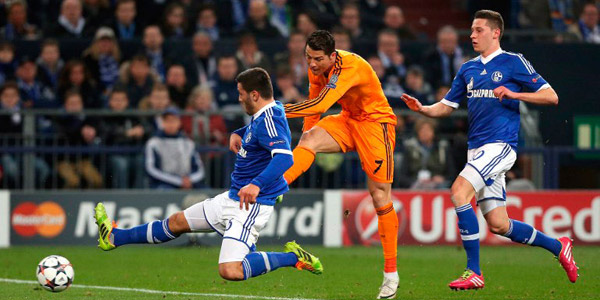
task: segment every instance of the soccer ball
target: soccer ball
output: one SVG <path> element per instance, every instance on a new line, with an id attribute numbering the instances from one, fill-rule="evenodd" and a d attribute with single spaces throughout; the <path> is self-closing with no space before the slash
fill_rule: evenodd
<path id="1" fill-rule="evenodd" d="M 54 292 L 60 292 L 65 290 L 72 284 L 74 276 L 74 270 L 71 263 L 64 257 L 57 255 L 51 255 L 41 260 L 36 269 L 36 274 L 39 284 L 46 290 Z"/>

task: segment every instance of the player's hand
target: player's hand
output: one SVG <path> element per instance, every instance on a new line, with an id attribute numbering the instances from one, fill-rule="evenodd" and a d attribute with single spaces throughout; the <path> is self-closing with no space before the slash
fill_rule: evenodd
<path id="1" fill-rule="evenodd" d="M 188 176 L 184 176 L 183 178 L 182 176 L 182 186 L 181 184 L 182 189 L 189 189 L 193 186 L 192 185 L 190 178 Z"/>
<path id="2" fill-rule="evenodd" d="M 500 86 L 493 90 L 494 95 L 499 98 L 500 103 L 504 98 L 515 99 L 516 99 L 516 93 L 515 93 L 511 91 L 507 88 L 503 86 Z"/>
<path id="3" fill-rule="evenodd" d="M 230 148 L 231 151 L 237 154 L 240 149 L 241 149 L 242 143 L 242 137 L 239 135 L 235 133 L 232 133 L 230 136 L 230 140 L 229 144 Z"/>
<path id="4" fill-rule="evenodd" d="M 419 112 L 422 110 L 422 105 L 419 100 L 407 94 L 403 94 L 401 97 L 401 98 L 412 111 Z"/>
<path id="5" fill-rule="evenodd" d="M 250 183 L 242 188 L 238 193 L 239 199 L 240 197 L 240 209 L 243 209 L 244 205 L 246 210 L 249 210 L 249 204 L 253 204 L 256 203 L 256 198 L 258 195 L 260 191 L 259 187 L 255 185 Z"/>

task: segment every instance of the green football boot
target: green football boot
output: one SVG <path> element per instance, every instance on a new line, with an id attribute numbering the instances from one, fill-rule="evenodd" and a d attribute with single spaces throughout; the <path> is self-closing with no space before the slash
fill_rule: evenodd
<path id="1" fill-rule="evenodd" d="M 297 257 L 298 261 L 295 266 L 298 270 L 306 270 L 314 274 L 319 275 L 323 273 L 323 267 L 319 259 L 315 256 L 301 248 L 294 240 L 285 244 L 284 248 L 284 252 L 290 252 L 294 253 Z"/>
<path id="2" fill-rule="evenodd" d="M 284 194 L 280 195 L 276 198 L 276 204 L 278 204 L 282 202 L 283 200 L 283 195 Z"/>
<path id="3" fill-rule="evenodd" d="M 110 241 L 110 237 L 112 232 L 113 226 L 115 226 L 114 222 L 111 222 L 108 217 L 103 203 L 98 203 L 95 209 L 95 215 L 96 223 L 98 226 L 99 237 L 98 242 L 99 242 L 98 247 L 105 251 L 114 250 L 117 247 Z"/>

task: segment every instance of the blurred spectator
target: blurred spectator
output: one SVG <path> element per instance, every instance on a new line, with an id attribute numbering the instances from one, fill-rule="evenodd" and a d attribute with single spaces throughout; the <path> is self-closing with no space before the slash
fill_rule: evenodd
<path id="1" fill-rule="evenodd" d="M 518 21 L 520 28 L 529 29 L 529 28 L 540 29 L 551 29 L 549 1 L 529 0 L 519 0 L 520 4 L 518 16 Z"/>
<path id="2" fill-rule="evenodd" d="M 406 22 L 403 11 L 399 6 L 395 5 L 391 5 L 386 8 L 384 16 L 384 27 L 391 30 L 396 33 L 396 34 L 400 40 L 416 40 L 416 35 L 408 25 Z"/>
<path id="3" fill-rule="evenodd" d="M 78 0 L 64 0 L 61 5 L 61 9 L 58 21 L 54 26 L 50 27 L 46 35 L 56 38 L 84 38 L 91 37 L 95 31 L 95 29 L 82 15 L 82 3 Z"/>
<path id="4" fill-rule="evenodd" d="M 294 84 L 294 76 L 290 69 L 287 65 L 281 65 L 277 67 L 276 77 L 274 90 L 275 92 L 275 98 L 285 104 L 288 103 L 293 103 L 300 102 L 306 99 L 307 97 L 301 94 L 298 89 Z"/>
<path id="5" fill-rule="evenodd" d="M 40 36 L 40 32 L 36 26 L 27 22 L 27 5 L 25 1 L 18 0 L 16 1 L 7 2 L 6 12 L 7 10 L 6 26 L 0 29 L 0 39 L 11 41 L 24 39 L 29 40 L 38 39 Z"/>
<path id="6" fill-rule="evenodd" d="M 354 4 L 350 3 L 344 6 L 341 12 L 340 23 L 341 27 L 348 31 L 353 41 L 366 39 L 372 34 L 368 31 L 368 27 L 362 26 L 361 25 L 360 11 L 358 6 Z"/>
<path id="7" fill-rule="evenodd" d="M 386 5 L 385 4 L 386 1 L 374 0 L 360 0 L 356 2 L 358 2 L 361 13 L 361 22 L 364 27 L 380 29 L 383 25 L 383 19 L 385 12 Z"/>
<path id="8" fill-rule="evenodd" d="M 230 27 L 233 31 L 237 31 L 241 29 L 246 23 L 248 18 L 249 4 L 249 0 L 232 0 L 228 1 L 218 1 L 220 2 L 224 2 L 231 5 L 224 7 L 223 11 L 227 13 L 227 18 L 218 18 L 222 20 L 228 19 L 232 21 Z M 224 3 L 218 3 L 222 5 Z"/>
<path id="9" fill-rule="evenodd" d="M 52 87 L 52 88 L 56 94 L 58 91 L 58 84 L 60 72 L 64 66 L 64 61 L 60 57 L 60 50 L 58 41 L 51 39 L 45 39 L 41 46 L 40 54 L 36 61 L 38 68 L 38 76 L 41 82 L 47 86 Z"/>
<path id="10" fill-rule="evenodd" d="M 140 23 L 136 21 L 137 12 L 135 0 L 117 0 L 115 10 L 115 17 L 112 22 L 111 27 L 115 33 L 119 40 L 130 40 L 136 38 L 141 37 L 143 27 Z"/>
<path id="11" fill-rule="evenodd" d="M 433 189 L 448 188 L 450 183 L 449 180 L 454 173 L 455 167 L 449 151 L 449 145 L 447 141 L 437 139 L 435 133 L 435 123 L 432 119 L 419 118 L 415 125 L 415 130 L 416 136 L 406 141 L 404 145 L 403 161 L 400 169 L 398 181 L 401 187 L 416 189 Z"/>
<path id="12" fill-rule="evenodd" d="M 238 73 L 238 65 L 234 56 L 223 56 L 218 59 L 217 77 L 215 83 L 214 92 L 216 99 L 217 106 L 220 108 L 230 105 L 235 106 L 239 106 L 237 84 L 234 80 Z"/>
<path id="13" fill-rule="evenodd" d="M 185 70 L 183 66 L 178 64 L 174 64 L 169 67 L 165 84 L 167 85 L 172 103 L 182 109 L 186 107 L 189 95 L 191 91 L 192 87 L 188 82 L 186 77 Z"/>
<path id="14" fill-rule="evenodd" d="M 164 39 L 160 29 L 157 25 L 148 25 L 144 30 L 143 41 L 144 50 L 144 54 L 148 57 L 150 64 L 151 68 L 158 74 L 161 82 L 163 82 L 166 74 L 166 56 L 163 50 Z"/>
<path id="15" fill-rule="evenodd" d="M 408 94 L 419 99 L 424 105 L 428 105 L 432 104 L 436 102 L 434 98 L 433 92 L 430 85 L 425 81 L 423 69 L 416 65 L 412 65 L 414 66 L 409 67 L 405 80 L 404 90 Z"/>
<path id="16" fill-rule="evenodd" d="M 82 114 L 83 108 L 83 101 L 81 95 L 76 91 L 69 91 L 65 94 L 64 107 L 65 115 L 58 118 L 57 123 L 59 137 L 66 142 L 67 146 L 88 148 L 100 144 L 99 122 L 93 118 L 89 118 Z M 78 153 L 79 154 L 68 154 L 58 161 L 57 172 L 64 182 L 64 188 L 72 189 L 82 187 L 81 181 L 84 180 L 88 188 L 101 188 L 103 184 L 103 178 L 94 164 L 90 155 Z"/>
<path id="17" fill-rule="evenodd" d="M 77 90 L 81 95 L 83 99 L 85 108 L 88 109 L 100 108 L 104 107 L 104 103 L 101 100 L 95 82 L 92 78 L 83 61 L 77 60 L 71 60 L 66 63 L 65 66 L 61 72 L 58 85 L 58 93 L 59 101 L 64 104 L 65 94 L 70 90 Z"/>
<path id="18" fill-rule="evenodd" d="M 17 82 L 24 107 L 29 108 L 58 108 L 60 105 L 56 98 L 56 95 L 51 87 L 45 85 L 37 79 L 37 66 L 35 62 L 28 57 L 23 57 L 20 62 L 16 72 Z"/>
<path id="19" fill-rule="evenodd" d="M 158 133 L 147 141 L 145 148 L 146 160 L 145 162 L 146 170 L 151 179 L 150 188 L 163 189 L 183 189 L 200 188 L 205 175 L 204 167 L 199 155 L 196 150 L 194 142 L 183 134 L 180 129 L 181 125 L 180 114 L 178 110 L 174 108 L 169 108 L 162 113 L 163 130 Z"/>
<path id="20" fill-rule="evenodd" d="M 217 24 L 217 16 L 215 7 L 211 5 L 205 5 L 200 8 L 197 18 L 196 23 L 195 31 L 205 33 L 209 37 L 211 41 L 215 41 L 219 39 L 222 33 L 222 29 L 219 28 Z"/>
<path id="21" fill-rule="evenodd" d="M 316 19 L 312 14 L 306 13 L 301 13 L 297 15 L 296 20 L 296 29 L 300 32 L 307 38 L 310 34 L 318 29 Z"/>
<path id="22" fill-rule="evenodd" d="M 187 34 L 187 21 L 184 9 L 182 5 L 176 2 L 173 2 L 166 7 L 164 18 L 163 28 L 163 32 L 166 38 L 184 38 Z"/>
<path id="23" fill-rule="evenodd" d="M 94 40 L 88 49 L 83 52 L 83 58 L 87 68 L 96 82 L 98 83 L 98 88 L 104 95 L 117 83 L 119 76 L 119 64 L 121 56 L 120 50 L 114 34 L 113 30 L 107 27 L 100 27 L 96 33 Z"/>
<path id="24" fill-rule="evenodd" d="M 552 29 L 557 32 L 562 33 L 566 32 L 569 26 L 576 23 L 575 4 L 576 0 L 549 0 L 550 18 Z"/>
<path id="25" fill-rule="evenodd" d="M 340 18 L 342 10 L 343 1 L 339 0 L 306 0 L 302 2 L 303 6 L 303 10 L 308 12 L 314 15 L 314 19 L 319 26 L 319 28 L 328 29 L 332 27 L 337 23 Z"/>
<path id="26" fill-rule="evenodd" d="M 216 107 L 212 90 L 209 86 L 204 85 L 195 87 L 191 92 L 186 110 L 186 112 L 194 112 L 194 116 L 187 115 L 182 117 L 182 125 L 183 131 L 190 137 L 195 137 L 196 133 L 200 141 L 203 141 L 210 145 L 217 146 L 223 146 L 228 145 L 228 134 L 225 122 L 222 116 L 216 112 Z M 208 128 L 204 123 L 206 119 L 202 117 L 207 114 L 208 116 Z M 194 126 L 195 116 L 198 116 L 196 125 Z M 194 127 L 196 131 L 194 133 Z"/>
<path id="27" fill-rule="evenodd" d="M 0 41 L 0 84 L 2 84 L 6 81 L 13 79 L 15 75 L 15 71 L 17 67 L 17 62 L 15 58 L 15 51 L 14 47 L 10 42 Z"/>
<path id="28" fill-rule="evenodd" d="M 239 38 L 238 47 L 236 53 L 236 57 L 238 61 L 240 70 L 244 70 L 255 67 L 261 67 L 269 72 L 271 71 L 271 63 L 267 56 L 263 52 L 259 50 L 255 37 L 251 34 L 244 34 Z"/>
<path id="29" fill-rule="evenodd" d="M 224 116 L 226 123 L 228 132 L 230 132 L 245 125 L 244 119 L 240 115 L 242 110 L 239 104 L 239 94 L 237 88 L 237 82 L 234 80 L 238 73 L 238 65 L 234 56 L 223 56 L 218 59 L 217 77 L 213 89 L 217 106 L 222 113 L 225 112 Z M 227 112 L 235 112 L 235 114 L 230 114 Z"/>
<path id="30" fill-rule="evenodd" d="M 21 141 L 21 137 L 23 133 L 23 115 L 20 113 L 21 109 L 21 101 L 17 84 L 15 82 L 9 81 L 4 84 L 0 89 L 0 107 L 2 112 L 8 112 L 11 114 L 4 114 L 0 115 L 0 135 L 2 135 L 2 145 L 7 146 L 19 146 Z M 16 188 L 19 186 L 22 167 L 22 155 L 3 153 L 1 156 L 1 163 L 3 170 L 4 177 L 6 178 L 9 188 Z M 50 174 L 50 168 L 43 159 L 36 157 L 35 160 L 36 187 L 43 188 Z"/>
<path id="31" fill-rule="evenodd" d="M 143 98 L 149 95 L 154 85 L 160 82 L 158 75 L 152 72 L 148 58 L 145 55 L 139 54 L 133 57 L 129 62 L 122 64 L 120 71 L 119 85 L 127 90 L 130 108 L 137 108 Z"/>
<path id="32" fill-rule="evenodd" d="M 110 19 L 112 12 L 110 5 L 109 0 L 82 0 L 83 8 L 83 15 L 89 24 L 94 28 L 98 28 L 106 23 L 106 21 Z"/>
<path id="33" fill-rule="evenodd" d="M 427 81 L 429 82 L 436 88 L 441 85 L 451 85 L 453 79 L 460 68 L 464 61 L 463 51 L 458 44 L 458 35 L 455 29 L 452 26 L 448 25 L 441 28 L 437 34 L 437 43 L 436 48 L 431 50 L 425 55 L 424 62 L 424 66 L 426 73 Z"/>
<path id="34" fill-rule="evenodd" d="M 400 41 L 397 35 L 392 30 L 384 29 L 378 33 L 377 53 L 386 71 L 386 76 L 395 76 L 401 79 L 406 75 L 405 59 L 404 55 L 400 51 Z"/>
<path id="35" fill-rule="evenodd" d="M 104 143 L 109 146 L 129 146 L 142 145 L 147 135 L 147 131 L 144 127 L 139 118 L 116 114 L 112 116 L 104 117 L 103 121 Z M 143 154 L 135 152 L 130 154 L 126 152 L 122 154 L 115 154 L 109 155 L 108 159 L 110 164 L 112 177 L 112 188 L 142 188 L 144 175 L 144 161 Z M 109 96 L 108 106 L 111 112 L 120 113 L 126 111 L 129 105 L 126 91 L 121 89 L 114 89 Z"/>
<path id="36" fill-rule="evenodd" d="M 292 72 L 295 86 L 299 88 L 308 90 L 308 76 L 307 78 L 308 67 L 305 55 L 306 38 L 300 31 L 292 31 L 287 42 L 287 51 L 280 52 L 275 55 L 275 63 L 278 69 L 282 66 L 287 66 L 290 71 Z"/>
<path id="37" fill-rule="evenodd" d="M 349 32 L 343 28 L 335 26 L 332 30 L 332 34 L 334 38 L 335 42 L 335 48 L 338 49 L 347 51 L 351 51 L 352 47 L 352 40 Z"/>
<path id="38" fill-rule="evenodd" d="M 171 101 L 167 87 L 165 85 L 158 83 L 153 86 L 150 95 L 142 100 L 140 103 L 140 110 L 148 110 L 157 112 L 161 112 L 170 107 L 171 105 Z M 156 132 L 163 129 L 162 119 L 159 114 L 153 117 L 150 123 L 150 130 L 155 133 Z"/>
<path id="39" fill-rule="evenodd" d="M 287 0 L 270 0 L 269 3 L 270 22 L 279 32 L 282 37 L 288 38 L 290 34 L 292 27 L 293 15 L 292 8 L 288 5 Z"/>
<path id="40" fill-rule="evenodd" d="M 569 26 L 569 32 L 575 35 L 579 41 L 582 41 L 587 43 L 600 44 L 600 39 L 599 10 L 597 6 L 593 3 L 586 3 L 583 8 L 582 12 L 581 12 L 579 21 L 573 25 Z"/>
<path id="41" fill-rule="evenodd" d="M 240 31 L 245 34 L 249 33 L 259 39 L 272 38 L 280 38 L 282 37 L 279 32 L 270 22 L 268 16 L 268 9 L 267 4 L 265 0 L 251 0 L 249 6 L 248 17 L 245 24 Z"/>
<path id="42" fill-rule="evenodd" d="M 209 35 L 203 32 L 197 32 L 192 39 L 192 57 L 189 58 L 184 65 L 186 68 L 186 73 L 189 74 L 189 82 L 193 85 L 202 85 L 206 84 L 211 85 L 217 70 L 217 60 L 213 52 L 213 45 Z"/>
<path id="43" fill-rule="evenodd" d="M 400 98 L 404 92 L 404 90 L 400 84 L 397 76 L 392 75 L 386 76 L 384 68 L 380 58 L 377 56 L 370 56 L 367 60 L 377 75 L 381 83 L 384 94 L 388 100 L 389 103 L 392 108 L 406 108 L 406 106 Z"/>

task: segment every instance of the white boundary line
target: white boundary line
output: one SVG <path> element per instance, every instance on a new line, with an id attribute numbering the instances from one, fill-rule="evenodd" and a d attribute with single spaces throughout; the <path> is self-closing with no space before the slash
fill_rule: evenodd
<path id="1" fill-rule="evenodd" d="M 180 292 L 174 291 L 166 291 L 146 289 L 117 287 L 107 286 L 83 285 L 76 284 L 71 286 L 73 288 L 79 288 L 94 289 L 107 290 L 131 292 L 135 292 L 151 294 L 167 294 L 172 295 L 195 296 L 216 297 L 246 299 L 258 299 L 281 300 L 318 300 L 320 299 L 298 298 L 272 297 L 266 296 L 244 295 L 227 294 L 205 293 Z M 24 280 L 4 278 L 0 278 L 0 282 L 12 283 L 21 284 L 38 284 L 37 281 L 28 280 Z"/>

